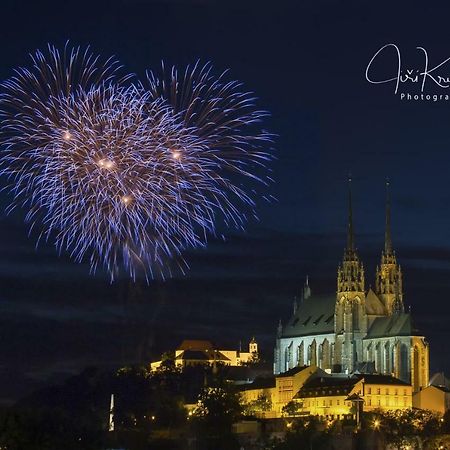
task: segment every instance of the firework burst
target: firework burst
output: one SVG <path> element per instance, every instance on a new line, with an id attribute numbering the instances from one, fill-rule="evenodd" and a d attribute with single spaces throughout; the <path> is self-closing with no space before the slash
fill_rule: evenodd
<path id="1" fill-rule="evenodd" d="M 227 81 L 227 71 L 216 76 L 210 63 L 202 65 L 198 62 L 179 71 L 175 66 L 168 70 L 163 67 L 160 73 L 149 71 L 147 75 L 147 88 L 152 100 L 163 99 L 170 105 L 185 127 L 194 131 L 203 144 L 205 149 L 199 157 L 199 164 L 208 169 L 207 188 L 203 191 L 205 202 L 212 214 L 219 212 L 225 220 L 225 225 L 241 228 L 247 223 L 249 213 L 256 218 L 255 201 L 261 195 L 258 190 L 272 182 L 266 164 L 274 157 L 268 152 L 274 136 L 261 128 L 263 121 L 268 115 L 267 111 L 258 110 L 255 105 L 256 100 L 253 93 L 242 91 L 242 84 L 237 81 Z"/>
<path id="2" fill-rule="evenodd" d="M 224 218 L 226 225 L 242 227 L 246 220 L 245 204 L 253 212 L 256 194 L 253 189 L 246 189 L 239 179 L 243 176 L 259 183 L 268 181 L 255 175 L 254 167 L 262 168 L 270 156 L 261 150 L 272 138 L 263 131 L 248 131 L 258 125 L 265 113 L 255 110 L 253 98 L 248 94 L 239 94 L 238 83 L 225 83 L 223 76 L 213 79 L 210 66 L 189 68 L 180 78 L 174 68 L 168 80 L 149 74 L 147 87 L 140 83 L 126 83 L 131 77 L 117 78 L 119 64 L 110 58 L 103 63 L 88 51 L 78 49 L 61 52 L 50 46 L 48 53 L 37 52 L 33 57 L 32 69 L 19 69 L 13 78 L 3 83 L 0 104 L 2 120 L 2 152 L 0 160 L 1 171 L 10 181 L 8 189 L 14 195 L 10 210 L 18 206 L 27 209 L 26 220 L 33 227 L 36 223 L 41 237 L 54 242 L 59 251 L 67 251 L 78 261 L 89 259 L 92 271 L 104 266 L 113 280 L 123 267 L 133 279 L 138 271 L 150 278 L 170 273 L 174 261 L 183 270 L 187 267 L 181 255 L 185 249 L 206 245 L 208 235 L 215 234 L 219 217 Z"/>

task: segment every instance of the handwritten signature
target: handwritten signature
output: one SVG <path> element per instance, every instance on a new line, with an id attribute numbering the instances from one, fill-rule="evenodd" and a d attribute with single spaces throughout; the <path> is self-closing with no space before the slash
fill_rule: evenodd
<path id="1" fill-rule="evenodd" d="M 371 59 L 367 66 L 365 74 L 367 81 L 373 84 L 395 83 L 395 94 L 397 94 L 399 87 L 401 83 L 421 83 L 421 92 L 424 92 L 426 81 L 429 80 L 433 82 L 440 88 L 450 88 L 450 77 L 439 75 L 436 70 L 443 67 L 446 63 L 450 61 L 450 57 L 430 69 L 429 64 L 429 60 L 427 50 L 422 47 L 416 47 L 417 50 L 423 52 L 424 58 L 424 63 L 423 68 L 403 68 L 402 63 L 400 49 L 396 44 L 391 43 L 385 45 L 378 50 Z M 395 50 L 396 56 L 395 76 L 381 80 L 374 80 L 370 75 L 372 65 L 380 56 L 384 52 L 391 47 Z"/>

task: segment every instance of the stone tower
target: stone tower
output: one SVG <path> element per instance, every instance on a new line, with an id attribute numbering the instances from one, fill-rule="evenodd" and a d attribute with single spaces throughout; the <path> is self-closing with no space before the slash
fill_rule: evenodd
<path id="1" fill-rule="evenodd" d="M 391 215 L 390 206 L 389 183 L 387 180 L 386 185 L 386 216 L 385 239 L 385 245 L 382 253 L 380 266 L 377 266 L 376 272 L 375 289 L 378 296 L 382 301 L 386 309 L 388 315 L 404 311 L 402 283 L 402 275 L 401 268 L 397 263 L 395 252 L 393 250 L 391 236 Z"/>
<path id="2" fill-rule="evenodd" d="M 357 369 L 355 361 L 362 361 L 362 340 L 367 332 L 367 319 L 365 303 L 365 281 L 363 264 L 359 259 L 354 243 L 352 202 L 351 179 L 349 179 L 348 219 L 347 242 L 342 263 L 338 266 L 337 279 L 337 295 L 335 309 L 335 345 L 333 361 L 335 371 L 349 373 Z"/>
<path id="3" fill-rule="evenodd" d="M 249 344 L 249 353 L 255 357 L 256 358 L 258 358 L 258 344 L 254 336 L 252 338 Z"/>

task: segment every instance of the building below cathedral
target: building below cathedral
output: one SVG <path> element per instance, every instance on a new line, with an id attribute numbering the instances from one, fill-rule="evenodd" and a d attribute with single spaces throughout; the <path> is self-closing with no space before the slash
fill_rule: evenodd
<path id="1" fill-rule="evenodd" d="M 316 366 L 329 373 L 341 373 L 345 374 L 360 373 L 391 376 L 411 385 L 414 393 L 428 385 L 429 377 L 429 346 L 424 336 L 415 329 L 411 313 L 405 311 L 403 299 L 403 285 L 402 272 L 392 245 L 390 224 L 391 220 L 389 186 L 386 186 L 386 217 L 385 240 L 380 263 L 376 270 L 374 288 L 366 289 L 366 279 L 363 264 L 359 258 L 354 239 L 351 188 L 349 182 L 349 205 L 347 242 L 342 261 L 337 270 L 337 289 L 336 294 L 321 296 L 312 294 L 308 279 L 304 285 L 301 301 L 294 304 L 293 315 L 285 325 L 279 324 L 274 355 L 274 374 L 281 374 L 296 367 L 309 366 Z"/>
<path id="2" fill-rule="evenodd" d="M 184 340 L 174 353 L 174 362 L 176 367 L 182 367 L 197 365 L 208 365 L 221 364 L 227 366 L 240 366 L 247 363 L 256 362 L 258 359 L 258 345 L 254 337 L 249 343 L 248 351 L 244 351 L 229 349 L 220 349 L 213 345 L 210 341 L 204 340 Z M 152 371 L 158 369 L 161 365 L 163 360 L 150 363 L 150 368 Z"/>
<path id="3" fill-rule="evenodd" d="M 290 415 L 299 416 L 323 416 L 330 420 L 356 419 L 356 410 L 373 411 L 380 410 L 387 411 L 407 409 L 412 408 L 412 388 L 410 384 L 388 375 L 370 374 L 329 374 L 315 366 L 296 367 L 270 378 L 258 378 L 251 384 L 241 386 L 241 393 L 243 404 L 247 406 L 261 404 L 261 399 L 265 399 L 268 407 L 263 410 L 255 408 L 255 415 L 261 418 L 277 418 Z M 294 405 L 295 412 L 287 410 L 290 405 Z"/>

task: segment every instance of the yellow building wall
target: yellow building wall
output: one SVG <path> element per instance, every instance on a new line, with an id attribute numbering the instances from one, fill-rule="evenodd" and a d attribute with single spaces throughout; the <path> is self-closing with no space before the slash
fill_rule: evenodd
<path id="1" fill-rule="evenodd" d="M 413 399 L 413 406 L 419 408 L 434 411 L 439 413 L 444 414 L 446 410 L 446 396 L 445 392 L 434 386 L 429 386 L 414 394 Z"/>
<path id="2" fill-rule="evenodd" d="M 363 399 L 363 411 L 371 411 L 379 409 L 387 411 L 388 410 L 408 409 L 412 407 L 412 386 L 399 386 L 376 384 L 367 384 L 360 380 L 347 395 L 333 396 L 320 396 L 302 399 L 302 411 L 312 415 L 327 416 L 330 418 L 343 418 L 343 415 L 352 414 L 352 402 L 344 400 L 350 395 L 357 394 Z"/>
<path id="3" fill-rule="evenodd" d="M 371 411 L 377 409 L 388 410 L 407 409 L 412 407 L 412 386 L 401 386 L 369 384 L 364 384 L 364 392 L 362 396 L 364 399 L 364 411 Z"/>
<path id="4" fill-rule="evenodd" d="M 353 389 L 346 395 L 318 395 L 314 397 L 294 400 L 301 404 L 300 413 L 343 419 L 345 415 L 353 414 L 352 407 L 352 402 L 344 400 L 350 395 L 357 394 L 363 399 L 363 411 L 408 409 L 413 406 L 412 395 L 412 386 L 408 385 L 368 384 L 362 379 L 354 385 Z M 259 396 L 264 395 L 272 401 L 272 411 L 261 416 L 282 417 L 282 409 L 290 402 L 313 373 L 317 372 L 317 367 L 312 366 L 290 377 L 276 377 L 276 386 L 272 388 L 249 389 L 242 392 L 242 401 L 246 403 L 256 400 Z"/>
<path id="5" fill-rule="evenodd" d="M 281 417 L 283 407 L 288 403 L 293 400 L 294 397 L 309 378 L 320 369 L 315 366 L 309 366 L 303 370 L 289 377 L 284 376 L 276 377 L 276 381 L 275 394 L 273 404 L 274 411 Z"/>
<path id="6" fill-rule="evenodd" d="M 338 396 L 332 396 L 320 397 L 320 396 L 303 399 L 301 411 L 306 414 L 307 413 L 311 415 L 326 416 L 333 419 L 343 419 L 345 415 L 351 414 L 352 403 L 349 401 L 345 401 L 346 395 L 342 395 Z"/>

